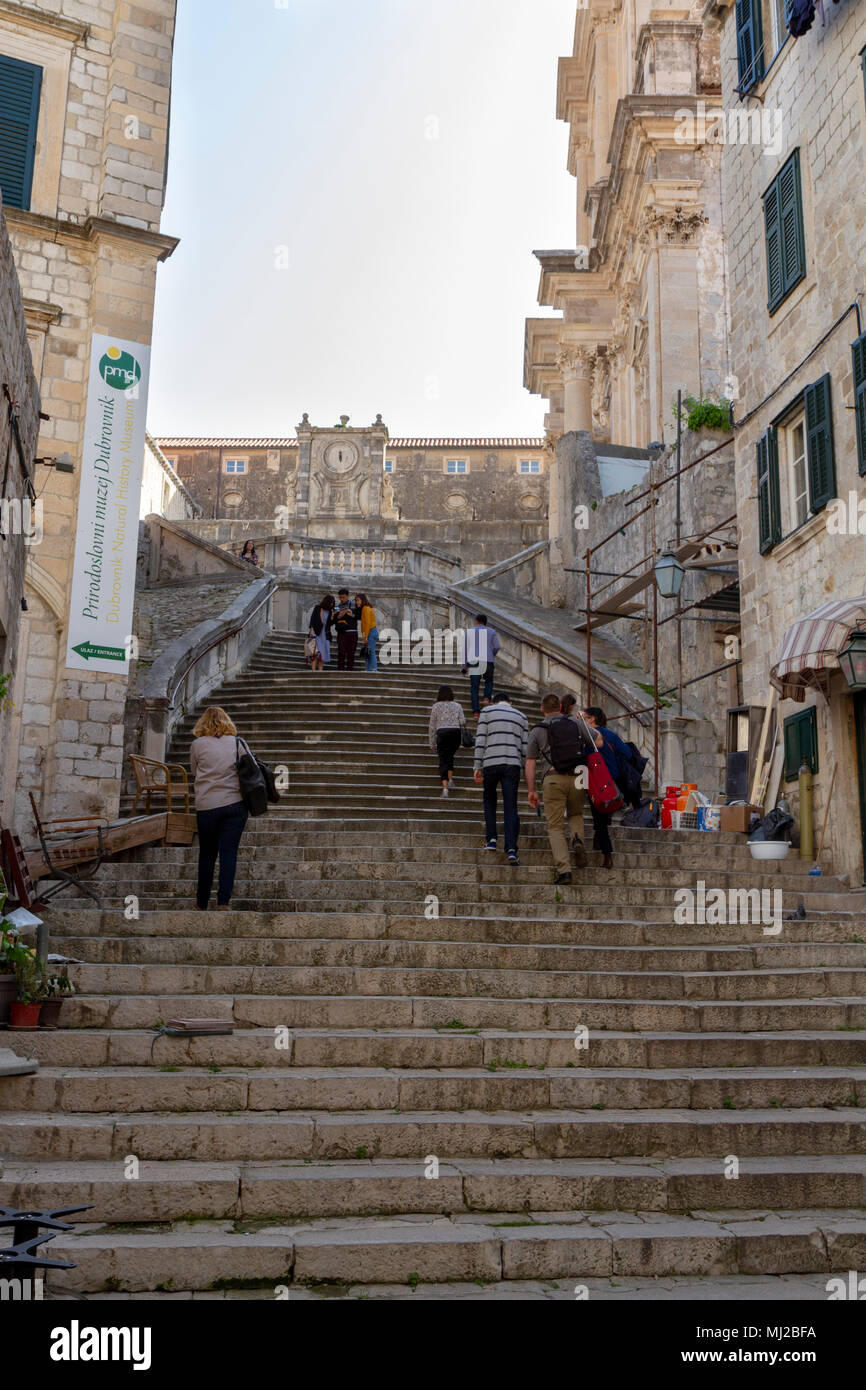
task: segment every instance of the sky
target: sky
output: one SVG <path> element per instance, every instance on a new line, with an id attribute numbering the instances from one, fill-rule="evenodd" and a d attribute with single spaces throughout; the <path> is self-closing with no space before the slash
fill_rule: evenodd
<path id="1" fill-rule="evenodd" d="M 156 436 L 291 436 L 305 410 L 313 425 L 332 426 L 343 413 L 363 427 L 381 412 L 392 436 L 541 435 L 546 405 L 522 386 L 524 321 L 537 313 L 539 268 L 532 251 L 574 246 L 575 182 L 566 170 L 568 128 L 556 119 L 557 59 L 571 51 L 576 0 L 179 0 L 173 78 L 169 172 L 162 230 L 182 240 L 158 274 L 148 426 Z"/>

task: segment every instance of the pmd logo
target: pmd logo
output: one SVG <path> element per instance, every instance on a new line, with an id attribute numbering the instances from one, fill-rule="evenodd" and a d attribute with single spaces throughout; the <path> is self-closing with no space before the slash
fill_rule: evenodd
<path id="1" fill-rule="evenodd" d="M 127 391 L 137 386 L 141 379 L 141 366 L 134 356 L 115 345 L 111 345 L 103 356 L 99 364 L 99 372 L 106 384 L 119 391 Z"/>

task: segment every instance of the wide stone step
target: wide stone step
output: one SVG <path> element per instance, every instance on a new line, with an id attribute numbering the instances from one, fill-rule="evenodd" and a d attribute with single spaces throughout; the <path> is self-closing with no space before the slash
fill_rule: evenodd
<path id="1" fill-rule="evenodd" d="M 417 1281 L 543 1279 L 682 1274 L 712 1276 L 784 1272 L 843 1273 L 861 1267 L 866 1246 L 866 1218 L 782 1212 L 766 1218 L 688 1219 L 660 1213 L 569 1213 L 565 1219 L 536 1219 L 530 1211 L 519 1226 L 496 1223 L 496 1216 L 459 1218 L 335 1220 L 298 1227 L 273 1225 L 237 1235 L 229 1222 L 129 1233 L 84 1229 L 79 1235 L 57 1237 L 51 1255 L 76 1262 L 75 1270 L 54 1272 L 52 1283 L 57 1289 L 80 1293 L 109 1287 L 130 1290 L 151 1289 L 158 1278 L 160 1289 L 219 1289 L 234 1281 L 267 1281 L 289 1287 L 320 1282 L 408 1283 Z"/>
<path id="2" fill-rule="evenodd" d="M 243 1027 L 274 1028 L 367 1028 L 446 1027 L 456 1022 L 466 1028 L 573 1031 L 577 1025 L 591 1030 L 709 1032 L 866 1029 L 866 1005 L 862 999 L 769 999 L 753 1002 L 682 1000 L 596 1000 L 581 998 L 424 997 L 359 995 L 281 995 L 172 993 L 79 995 L 64 1004 L 63 1020 L 65 1028 L 152 1028 L 168 1017 L 226 1018 Z"/>
<path id="3" fill-rule="evenodd" d="M 399 1069 L 351 1067 L 297 1067 L 254 1071 L 183 1068 L 166 1061 L 160 1069 L 105 1067 L 97 1069 L 41 1069 L 36 1073 L 4 1079 L 3 1104 L 11 1110 L 76 1114 L 211 1111 L 219 1113 L 307 1111 L 314 1107 L 331 1111 L 522 1111 L 679 1109 L 699 1111 L 760 1109 L 851 1108 L 866 1107 L 866 1071 L 855 1067 L 779 1068 L 706 1069 L 693 1073 L 680 1069 L 528 1068 L 497 1058 L 485 1068 Z"/>
<path id="4" fill-rule="evenodd" d="M 139 918 L 127 919 L 122 910 L 101 911 L 86 899 L 79 908 L 53 908 L 45 914 L 52 924 L 52 940 L 59 941 L 70 935 L 90 942 L 92 938 L 109 937 L 168 939 L 175 937 L 267 939 L 378 939 L 471 941 L 528 944 L 627 947 L 647 946 L 676 947 L 771 946 L 772 942 L 838 943 L 860 945 L 866 940 L 866 920 L 858 927 L 854 918 L 815 915 L 803 920 L 785 921 L 781 938 L 766 938 L 761 927 L 738 924 L 692 925 L 650 919 L 626 921 L 584 917 L 582 912 L 566 919 L 561 916 L 514 917 L 499 915 L 489 918 L 444 914 L 437 918 L 357 912 L 257 912 L 233 911 L 230 917 L 216 912 L 202 913 L 192 909 L 141 912 Z"/>
<path id="5" fill-rule="evenodd" d="M 429 1163 L 381 1159 L 333 1163 L 295 1162 L 247 1163 L 143 1162 L 133 1182 L 122 1175 L 116 1162 L 7 1163 L 0 1184 L 0 1204 L 20 1208 L 55 1209 L 74 1202 L 94 1206 L 87 1223 L 171 1222 L 186 1218 L 232 1219 L 237 1223 L 366 1215 L 516 1213 L 617 1211 L 691 1213 L 777 1209 L 866 1208 L 866 1177 L 860 1155 L 744 1159 L 738 1165 L 736 1181 L 726 1176 L 719 1161 L 697 1158 L 640 1160 L 604 1159 L 464 1159 L 440 1163 L 436 1179 L 425 1176 Z"/>
<path id="6" fill-rule="evenodd" d="M 631 1158 L 721 1155 L 767 1157 L 866 1154 L 866 1109 L 851 1109 L 641 1110 L 506 1112 L 474 1111 L 395 1113 L 391 1111 L 258 1113 L 248 1111 L 225 1115 L 212 1112 L 108 1114 L 74 1114 L 11 1110 L 0 1112 L 0 1145 L 7 1159 L 110 1159 L 226 1161 L 245 1160 L 407 1158 L 420 1162 L 419 1155 L 439 1155 L 446 1162 L 458 1157 Z"/>
<path id="7" fill-rule="evenodd" d="M 780 939 L 766 945 L 641 947 L 629 948 L 557 943 L 526 945 L 450 940 L 415 941 L 408 939 L 273 939 L 269 937 L 191 937 L 67 936 L 53 934 L 52 948 L 67 955 L 83 957 L 91 964 L 169 964 L 273 967 L 332 966 L 547 970 L 617 972 L 733 972 L 825 968 L 866 968 L 866 944 L 789 943 Z"/>
<path id="8" fill-rule="evenodd" d="M 70 977 L 82 994 L 118 993 L 135 995 L 173 993 L 296 995 L 318 996 L 346 992 L 376 996 L 444 996 L 452 1000 L 481 996 L 503 1001 L 532 998 L 610 1000 L 619 1005 L 634 1000 L 747 1001 L 816 1000 L 856 997 L 866 1000 L 866 969 L 775 969 L 731 971 L 600 971 L 565 969 L 486 968 L 358 966 L 222 966 L 93 964 L 70 966 Z"/>
<path id="9" fill-rule="evenodd" d="M 232 1035 L 184 1038 L 170 1037 L 141 1029 L 61 1029 L 27 1035 L 27 1053 L 46 1067 L 69 1068 L 193 1066 L 200 1068 L 269 1067 L 488 1068 L 628 1068 L 860 1067 L 866 1065 L 866 1032 L 836 1031 L 745 1033 L 592 1032 L 578 1047 L 574 1031 L 548 1029 L 518 1032 L 445 1026 L 439 1029 L 296 1029 L 282 1035 L 277 1049 L 273 1030 L 236 1028 Z"/>

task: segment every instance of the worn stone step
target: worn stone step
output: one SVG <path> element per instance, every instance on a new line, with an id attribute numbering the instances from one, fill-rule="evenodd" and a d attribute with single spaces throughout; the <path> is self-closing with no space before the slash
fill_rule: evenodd
<path id="1" fill-rule="evenodd" d="M 408 993 L 413 996 L 486 997 L 503 1000 L 536 998 L 610 1000 L 618 1007 L 631 1000 L 756 1001 L 866 999 L 866 969 L 776 969 L 699 972 L 601 971 L 510 968 L 507 963 L 497 969 L 444 967 L 438 968 L 379 966 L 234 966 L 91 964 L 69 966 L 70 977 L 81 994 L 121 993 L 134 995 L 195 994 L 322 995 L 348 993 L 377 996 Z"/>
<path id="2" fill-rule="evenodd" d="M 72 1202 L 92 1204 L 87 1223 L 169 1222 L 191 1217 L 246 1221 L 358 1216 L 369 1214 L 506 1212 L 643 1211 L 688 1213 L 834 1207 L 866 1208 L 866 1177 L 861 1156 L 743 1158 L 735 1179 L 725 1176 L 725 1164 L 700 1158 L 639 1160 L 605 1159 L 465 1159 L 441 1163 L 434 1179 L 428 1161 L 356 1160 L 349 1162 L 141 1163 L 133 1181 L 113 1162 L 45 1163 L 7 1162 L 0 1183 L 0 1204 L 25 1209 L 56 1209 Z"/>
<path id="3" fill-rule="evenodd" d="M 8 1109 L 72 1113 L 201 1112 L 284 1112 L 316 1108 L 334 1111 L 492 1111 L 688 1109 L 697 1110 L 866 1107 L 866 1069 L 854 1067 L 703 1069 L 697 1072 L 656 1068 L 532 1068 L 509 1065 L 507 1059 L 493 1059 L 486 1068 L 393 1069 L 352 1066 L 273 1068 L 266 1065 L 260 1070 L 178 1068 L 172 1061 L 150 1069 L 105 1066 L 98 1069 L 42 1068 L 36 1073 L 4 1079 L 3 1102 Z"/>
<path id="4" fill-rule="evenodd" d="M 215 912 L 202 913 L 190 908 L 153 912 L 142 909 L 138 918 L 127 919 L 122 908 L 99 910 L 88 899 L 74 908 L 53 907 L 45 915 L 52 925 L 52 941 L 108 937 L 168 939 L 189 936 L 207 938 L 355 940 L 359 939 L 442 940 L 534 944 L 633 947 L 639 946 L 720 948 L 726 946 L 754 948 L 770 943 L 761 928 L 741 924 L 709 925 L 683 925 L 654 918 L 635 920 L 584 917 L 580 910 L 568 917 L 539 914 L 533 917 L 512 917 L 501 914 L 491 918 L 445 913 L 434 919 L 417 913 L 407 916 L 354 912 L 263 912 L 233 911 L 230 918 Z M 787 943 L 862 945 L 866 939 L 866 921 L 860 927 L 849 919 L 817 914 L 802 921 L 785 921 L 779 941 Z"/>
<path id="5" fill-rule="evenodd" d="M 623 947 L 570 944 L 509 944 L 455 940 L 415 940 L 396 937 L 367 939 L 232 937 L 63 936 L 55 933 L 51 942 L 56 951 L 86 959 L 89 964 L 180 964 L 201 966 L 348 966 L 422 968 L 485 968 L 587 972 L 729 973 L 825 968 L 866 969 L 866 943 L 791 943 L 780 940 L 768 945 L 717 946 Z"/>
<path id="6" fill-rule="evenodd" d="M 27 1036 L 27 1053 L 46 1067 L 160 1067 L 168 1064 L 198 1067 L 363 1067 L 414 1068 L 483 1067 L 507 1064 L 537 1068 L 638 1067 L 738 1068 L 747 1067 L 852 1067 L 866 1065 L 866 1032 L 685 1033 L 631 1033 L 593 1032 L 579 1048 L 573 1032 L 550 1029 L 520 1032 L 457 1028 L 423 1029 L 297 1029 L 281 1037 L 277 1048 L 274 1030 L 238 1028 L 232 1035 L 188 1038 L 165 1037 L 146 1030 L 72 1029 L 64 1027 Z"/>
<path id="7" fill-rule="evenodd" d="M 163 1019 L 177 1017 L 227 1018 L 240 1026 L 262 1028 L 368 1028 L 445 1027 L 458 1020 L 465 1028 L 548 1029 L 572 1031 L 579 1025 L 594 1030 L 688 1032 L 763 1032 L 781 1030 L 866 1030 L 866 1003 L 861 999 L 766 999 L 754 1002 L 683 1000 L 476 997 L 336 994 L 281 995 L 202 993 L 185 994 L 80 994 L 64 1003 L 64 1028 L 152 1028 Z"/>
<path id="8" fill-rule="evenodd" d="M 110 1114 L 74 1114 L 11 1110 L 0 1112 L 0 1145 L 7 1158 L 113 1159 L 225 1161 L 301 1158 L 338 1159 L 392 1157 L 419 1159 L 429 1154 L 448 1162 L 457 1157 L 631 1158 L 689 1156 L 725 1155 L 767 1157 L 866 1154 L 866 1110 L 848 1107 L 842 1109 L 642 1110 L 507 1112 L 454 1111 L 395 1113 L 391 1111 L 258 1113 L 217 1114 L 213 1112 Z"/>
<path id="9" fill-rule="evenodd" d="M 76 1262 L 74 1270 L 55 1272 L 54 1286 L 78 1293 L 111 1287 L 123 1290 L 166 1289 L 222 1287 L 229 1281 L 253 1279 L 288 1285 L 322 1282 L 405 1282 L 412 1280 L 567 1278 L 683 1274 L 713 1276 L 783 1272 L 828 1273 L 860 1267 L 866 1244 L 866 1218 L 829 1213 L 781 1213 L 765 1218 L 682 1219 L 659 1213 L 609 1213 L 590 1216 L 575 1212 L 562 1221 L 527 1213 L 524 1224 L 496 1224 L 496 1216 L 459 1218 L 336 1220 L 299 1227 L 275 1225 L 236 1235 L 226 1222 L 129 1234 L 86 1228 L 78 1235 L 58 1237 L 51 1254 Z"/>

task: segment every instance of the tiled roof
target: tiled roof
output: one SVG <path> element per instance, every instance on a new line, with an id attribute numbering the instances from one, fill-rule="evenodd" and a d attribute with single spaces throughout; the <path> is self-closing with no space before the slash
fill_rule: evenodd
<path id="1" fill-rule="evenodd" d="M 268 439 L 238 438 L 169 438 L 159 437 L 158 442 L 162 450 L 200 448 L 232 448 L 248 450 L 259 449 L 290 449 L 299 447 L 297 438 L 291 439 L 272 438 Z"/>
<path id="2" fill-rule="evenodd" d="M 511 437 L 462 437 L 458 438 L 393 438 L 388 441 L 388 449 L 442 450 L 465 449 L 523 449 L 537 452 L 543 449 L 545 441 L 541 438 Z M 242 450 L 271 449 L 293 449 L 298 447 L 298 439 L 206 438 L 169 438 L 159 437 L 157 442 L 163 451 L 177 449 L 225 449 L 230 448 Z"/>
<path id="3" fill-rule="evenodd" d="M 522 449 L 539 451 L 543 449 L 545 441 L 541 438 L 509 437 L 486 437 L 468 438 L 390 438 L 386 448 L 398 449 Z"/>

